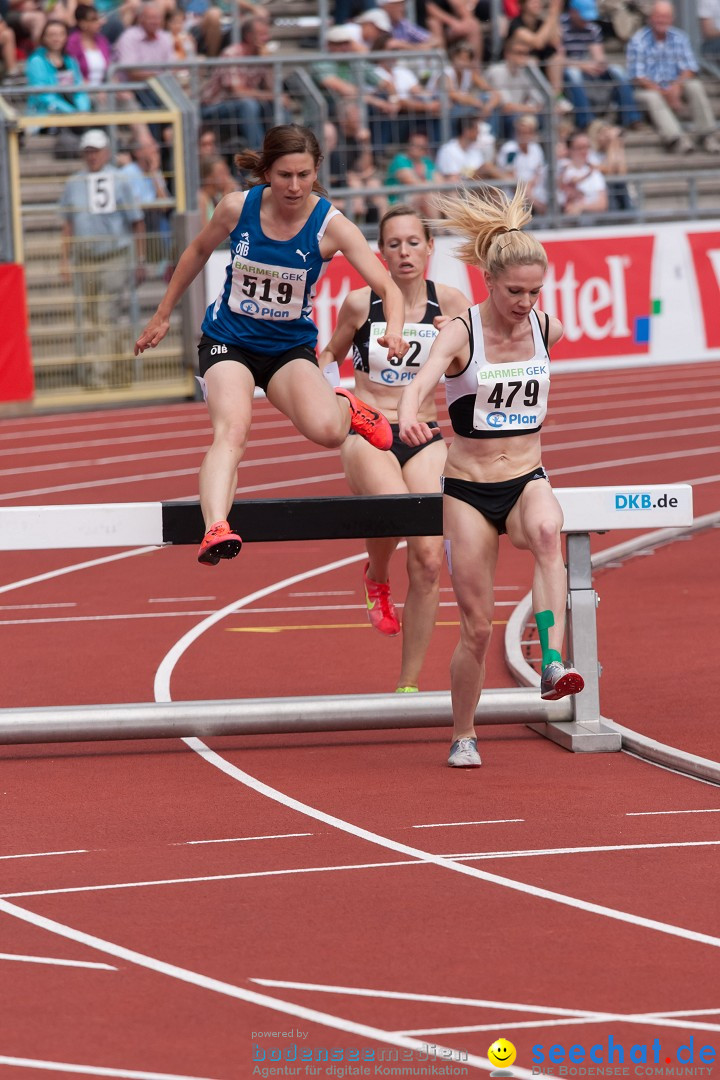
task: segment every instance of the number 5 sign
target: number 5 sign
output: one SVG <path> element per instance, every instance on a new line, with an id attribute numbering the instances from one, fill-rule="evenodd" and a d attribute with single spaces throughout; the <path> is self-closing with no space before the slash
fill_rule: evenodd
<path id="1" fill-rule="evenodd" d="M 114 213 L 117 209 L 115 186 L 115 177 L 112 173 L 100 171 L 91 173 L 87 175 L 88 191 L 88 209 L 91 214 L 105 214 Z"/>

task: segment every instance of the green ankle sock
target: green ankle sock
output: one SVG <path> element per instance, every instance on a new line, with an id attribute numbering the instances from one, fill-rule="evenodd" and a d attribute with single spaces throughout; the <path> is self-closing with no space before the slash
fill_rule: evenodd
<path id="1" fill-rule="evenodd" d="M 537 627 L 542 653 L 542 670 L 544 671 L 549 664 L 556 661 L 562 662 L 561 654 L 557 650 L 549 648 L 549 630 L 555 623 L 553 612 L 549 610 L 546 610 L 541 612 L 535 613 L 534 617 Z"/>

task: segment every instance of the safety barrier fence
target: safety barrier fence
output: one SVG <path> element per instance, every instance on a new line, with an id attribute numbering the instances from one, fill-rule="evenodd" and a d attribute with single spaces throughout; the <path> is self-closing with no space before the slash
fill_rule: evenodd
<path id="1" fill-rule="evenodd" d="M 574 698 L 556 702 L 541 701 L 538 689 L 517 688 L 484 690 L 476 715 L 478 723 L 528 723 L 561 746 L 576 752 L 609 752 L 621 749 L 621 735 L 603 720 L 600 707 L 596 613 L 597 597 L 592 584 L 590 534 L 615 529 L 669 528 L 693 524 L 692 489 L 688 484 L 554 489 L 564 513 L 568 577 L 567 653 L 585 678 L 585 690 Z M 440 726 L 451 722 L 450 694 L 436 692 L 405 696 L 385 695 L 263 699 L 229 702 L 190 702 L 92 706 L 0 711 L 0 742 L 37 742 L 303 731 Z M 407 495 L 394 496 L 242 501 L 234 503 L 228 519 L 247 542 L 357 539 L 388 536 L 437 535 L 442 534 L 442 495 Z M 195 544 L 204 532 L 199 505 L 193 502 L 14 507 L 0 510 L 0 550 L 41 550 L 50 534 L 54 549 Z"/>

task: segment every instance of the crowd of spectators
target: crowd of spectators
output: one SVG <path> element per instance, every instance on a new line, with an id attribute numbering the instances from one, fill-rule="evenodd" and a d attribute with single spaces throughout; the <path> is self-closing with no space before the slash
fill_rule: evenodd
<path id="1" fill-rule="evenodd" d="M 305 65 L 328 109 L 324 137 L 331 186 L 368 193 L 345 201 L 355 217 L 370 225 L 396 197 L 375 189 L 408 184 L 418 188 L 406 200 L 431 217 L 434 184 L 484 180 L 509 186 L 524 183 L 538 215 L 554 203 L 569 216 L 633 209 L 633 191 L 623 178 L 627 170 L 623 140 L 626 131 L 651 125 L 663 146 L 674 153 L 720 152 L 717 122 L 688 36 L 675 26 L 672 4 L 661 0 L 505 0 L 499 56 L 492 53 L 497 37 L 488 27 L 489 4 L 483 0 L 415 0 L 410 19 L 405 0 L 336 0 L 324 56 Z M 279 100 L 272 67 L 272 21 L 260 0 L 94 0 L 0 0 L 0 78 L 11 85 L 21 78 L 38 91 L 27 96 L 28 110 L 38 115 L 84 113 L 105 104 L 100 89 L 112 69 L 114 81 L 143 82 L 156 70 L 172 63 L 180 85 L 196 100 L 201 126 L 201 213 L 207 216 L 223 193 L 242 180 L 231 171 L 234 152 L 259 146 L 268 127 L 278 121 L 305 120 L 301 97 L 288 81 Z M 139 125 L 124 168 L 141 203 L 169 197 L 168 180 L 163 174 L 163 129 Z M 703 58 L 720 59 L 720 0 L 697 0 Z M 86 124 L 57 130 L 58 152 L 67 157 L 77 150 Z M 153 90 L 135 87 L 125 98 L 134 106 L 157 106 Z M 607 60 L 606 35 L 615 36 L 613 54 L 623 51 L 622 64 Z M 196 58 L 216 60 L 197 76 Z"/>

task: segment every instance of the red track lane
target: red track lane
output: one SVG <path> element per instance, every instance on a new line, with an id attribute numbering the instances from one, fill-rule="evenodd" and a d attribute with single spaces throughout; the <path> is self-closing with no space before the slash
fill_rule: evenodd
<path id="1" fill-rule="evenodd" d="M 570 755 L 520 725 L 482 731 L 483 770 L 457 774 L 445 768 L 445 731 L 377 732 L 212 740 L 221 758 L 287 796 L 339 819 L 334 825 L 265 797 L 176 742 L 7 747 L 0 754 L 5 830 L 0 848 L 1 896 L 18 907 L 110 943 L 96 949 L 0 911 L 0 952 L 112 965 L 117 971 L 0 959 L 0 1077 L 48 1076 L 47 1062 L 76 1063 L 69 1075 L 90 1076 L 85 1067 L 237 1080 L 253 1077 L 252 1042 L 269 1051 L 278 1042 L 251 1033 L 301 1028 L 311 1047 L 391 1049 L 351 1023 L 454 1047 L 483 1058 L 493 1038 L 505 1034 L 518 1047 L 517 1067 L 528 1069 L 535 1044 L 660 1043 L 666 1057 L 689 1040 L 718 1047 L 718 1013 L 653 1023 L 646 1013 L 716 1009 L 718 945 L 689 939 L 683 933 L 718 937 L 718 790 L 621 755 Z M 169 549 L 108 561 L 111 551 L 10 553 L 3 560 L 0 624 L 6 706 L 152 700 L 156 670 L 174 643 L 211 612 L 293 576 L 363 552 L 359 542 L 246 546 L 239 560 L 212 570 L 197 565 L 191 548 Z M 716 533 L 711 530 L 597 573 L 603 711 L 624 725 L 720 761 L 716 714 L 718 675 L 708 658 L 717 604 Z M 394 686 L 401 645 L 373 634 L 361 609 L 360 562 L 276 590 L 211 626 L 180 657 L 169 682 L 173 699 L 379 692 Z M 696 516 L 720 507 L 720 426 L 713 404 L 720 386 L 720 364 L 684 369 L 597 373 L 556 377 L 543 457 L 556 486 L 693 482 Z M 208 430 L 203 406 L 190 405 L 10 420 L 0 433 L 0 505 L 192 498 Z M 238 488 L 253 497 L 347 494 L 338 455 L 305 443 L 265 402 L 257 402 L 254 434 Z M 503 545 L 488 685 L 511 685 L 503 657 L 503 623 L 530 585 L 530 560 Z M 458 618 L 445 576 L 443 604 L 423 679 L 425 689 L 445 689 Z M 468 999 L 464 1005 L 261 985 L 254 979 Z M 345 1019 L 343 1030 L 232 997 L 249 991 Z M 505 886 L 401 854 L 393 843 L 438 856 L 468 855 L 455 864 L 507 879 Z M 639 1015 L 633 1024 L 607 1018 L 573 1025 L 528 1007 Z M 144 966 L 155 960 L 222 981 L 214 990 Z M 14 583 L 86 561 L 96 565 L 19 588 Z M 593 552 L 616 545 L 632 532 L 593 537 Z M 403 554 L 395 556 L 393 592 L 404 596 Z M 518 1004 L 520 1011 L 472 1004 L 469 999 Z M 376 840 L 345 832 L 342 822 L 368 830 Z M 113 955 L 113 945 L 138 951 L 136 960 Z M 12 1057 L 39 1061 L 34 1069 L 4 1063 Z"/>

